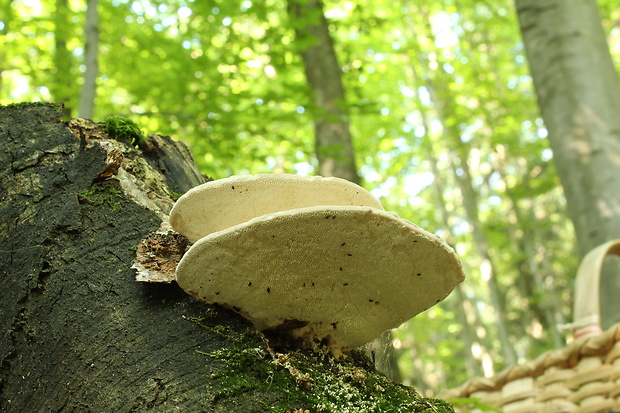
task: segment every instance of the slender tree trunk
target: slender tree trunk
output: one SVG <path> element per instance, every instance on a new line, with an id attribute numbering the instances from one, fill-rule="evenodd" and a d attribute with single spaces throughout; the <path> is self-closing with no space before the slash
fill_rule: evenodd
<path id="1" fill-rule="evenodd" d="M 476 354 L 474 350 L 475 345 L 479 346 L 483 349 L 482 343 L 479 342 L 474 332 L 476 326 L 481 326 L 480 318 L 471 303 L 467 303 L 468 300 L 464 292 L 464 286 L 461 284 L 456 287 L 456 295 L 459 308 L 455 311 L 463 329 L 462 337 L 467 357 L 466 363 L 470 376 L 479 377 L 483 375 L 480 359 Z M 448 234 L 452 233 L 449 221 L 449 214 L 446 207 L 446 202 L 444 198 L 445 188 L 439 167 L 436 161 L 436 154 L 430 141 L 426 146 L 429 160 L 434 177 L 434 182 L 433 186 L 438 200 L 437 204 L 440 205 L 440 215 L 443 228 Z M 426 121 L 425 127 L 430 128 Z M 450 243 L 450 239 L 446 240 Z"/>
<path id="2" fill-rule="evenodd" d="M 54 81 L 49 88 L 54 101 L 65 102 L 64 113 L 64 118 L 70 118 L 72 114 L 72 110 L 71 105 L 73 101 L 71 98 L 73 91 L 71 72 L 71 54 L 67 47 L 67 43 L 69 36 L 69 29 L 71 25 L 69 21 L 69 7 L 68 0 L 56 0 L 56 8 L 54 16 L 54 22 L 55 26 L 54 31 L 55 46 L 54 57 L 54 68 L 55 74 Z"/>
<path id="3" fill-rule="evenodd" d="M 516 363 L 516 356 L 509 337 L 506 313 L 504 302 L 505 300 L 497 280 L 496 269 L 487 237 L 478 214 L 478 205 L 476 193 L 472 185 L 472 180 L 467 160 L 466 151 L 457 132 L 448 126 L 446 138 L 453 141 L 454 153 L 452 166 L 463 198 L 463 203 L 468 221 L 472 227 L 472 232 L 476 249 L 481 259 L 480 269 L 483 282 L 488 284 L 491 302 L 497 324 L 497 328 L 505 365 L 511 365 Z"/>
<path id="4" fill-rule="evenodd" d="M 85 43 L 84 62 L 86 66 L 86 70 L 84 74 L 84 83 L 80 95 L 79 109 L 78 112 L 81 118 L 92 119 L 94 110 L 96 94 L 96 82 L 98 75 L 98 54 L 99 32 L 98 0 L 87 0 L 87 6 L 85 23 L 84 27 L 85 39 Z"/>
<path id="5" fill-rule="evenodd" d="M 183 192 L 203 181 L 185 147 L 165 137 L 153 135 L 137 149 L 109 138 L 96 124 L 82 119 L 61 122 L 62 105 L 25 104 L 0 107 L 0 303 L 0 411 L 13 412 L 153 412 L 213 412 L 318 411 L 321 404 L 334 411 L 378 411 L 380 405 L 388 411 L 454 411 L 443 403 L 422 399 L 411 389 L 395 385 L 369 368 L 366 360 L 346 356 L 340 362 L 327 354 L 277 349 L 241 317 L 218 306 L 202 304 L 183 292 L 176 284 L 138 283 L 131 267 L 139 241 L 159 227 L 173 203 L 171 192 Z M 158 236 L 150 239 L 155 252 L 165 250 L 167 244 Z"/>
<path id="6" fill-rule="evenodd" d="M 462 337 L 467 357 L 466 364 L 470 376 L 475 377 L 481 377 L 483 373 L 479 358 L 475 355 L 474 348 L 476 344 L 483 348 L 483 344 L 477 341 L 474 331 L 477 326 L 482 326 L 476 310 L 472 311 L 472 305 L 468 305 L 463 285 L 456 286 L 456 295 L 459 308 L 455 311 L 463 329 Z M 430 136 L 424 144 L 424 148 L 428 158 L 434 178 L 433 187 L 439 208 L 439 213 L 442 226 L 447 234 L 452 234 L 450 222 L 450 215 L 446 207 L 446 200 L 444 199 L 445 187 L 441 172 L 437 162 L 438 155 Z M 416 72 L 415 66 L 410 62 L 409 68 L 413 78 L 412 84 L 421 78 Z M 426 130 L 432 130 L 425 114 L 422 114 L 422 123 Z M 454 244 L 451 241 L 452 235 L 445 240 L 450 244 Z"/>
<path id="7" fill-rule="evenodd" d="M 505 364 L 510 365 L 516 363 L 516 356 L 510 340 L 503 296 L 497 278 L 488 240 L 478 213 L 478 204 L 477 195 L 472 185 L 472 180 L 468 163 L 468 151 L 461 139 L 461 135 L 452 115 L 455 111 L 453 105 L 454 100 L 449 91 L 449 87 L 442 75 L 442 70 L 425 75 L 426 86 L 429 91 L 432 102 L 437 112 L 437 116 L 442 125 L 444 133 L 444 144 L 450 151 L 455 178 L 462 195 L 466 218 L 471 226 L 476 250 L 481 258 L 480 270 L 483 280 L 488 286 L 491 303 L 495 317 L 498 336 L 504 359 Z M 424 28 L 429 38 L 433 38 L 428 16 L 427 23 Z M 437 52 L 437 57 L 441 66 L 441 53 Z"/>
<path id="8" fill-rule="evenodd" d="M 345 94 L 341 77 L 342 72 L 337 60 L 329 30 L 328 23 L 323 12 L 323 6 L 321 0 L 289 0 L 289 12 L 295 28 L 298 43 L 312 42 L 309 47 L 302 46 L 301 53 L 309 86 L 314 95 L 316 108 L 315 112 L 315 149 L 319 164 L 319 175 L 340 177 L 356 183 L 360 182 L 355 163 L 354 152 L 345 100 Z"/>
<path id="9" fill-rule="evenodd" d="M 556 165 L 567 200 L 568 211 L 574 225 L 580 250 L 583 254 L 605 241 L 620 237 L 620 87 L 601 23 L 601 17 L 595 0 L 515 0 L 521 29 L 540 108 L 547 130 Z M 620 287 L 620 276 L 608 270 L 602 281 L 603 324 L 607 325 L 620 320 L 620 301 L 616 298 Z"/>
<path id="10" fill-rule="evenodd" d="M 456 286 L 456 295 L 459 308 L 455 311 L 463 329 L 462 337 L 466 354 L 466 364 L 469 375 L 473 377 L 482 376 L 483 372 L 479 357 L 474 353 L 474 346 L 478 345 L 484 352 L 484 343 L 477 341 L 474 332 L 477 326 L 482 325 L 474 306 L 468 305 L 466 296 L 463 290 L 463 284 Z M 450 215 L 446 207 L 446 202 L 444 198 L 445 187 L 440 169 L 437 163 L 437 154 L 430 134 L 424 145 L 424 149 L 431 167 L 434 178 L 433 188 L 435 192 L 440 217 L 443 228 L 447 234 L 452 234 L 450 223 Z M 428 78 L 428 73 L 422 74 L 418 72 L 420 58 L 422 54 L 418 43 L 414 42 L 407 56 L 408 70 L 408 81 L 411 85 L 424 83 L 424 78 Z M 414 37 L 418 35 L 412 16 L 413 10 L 408 10 L 404 3 L 402 7 L 405 11 L 405 19 L 411 32 L 410 36 Z M 430 131 L 431 127 L 426 114 L 421 110 L 422 124 L 426 131 Z M 448 237 L 447 242 L 452 245 L 451 241 Z"/>
<path id="11" fill-rule="evenodd" d="M 522 227 L 523 234 L 518 235 L 512 225 L 509 229 L 511 238 L 517 246 L 518 252 L 522 257 L 519 262 L 519 277 L 527 287 L 521 295 L 529 301 L 528 310 L 532 317 L 543 325 L 544 329 L 551 338 L 554 348 L 559 348 L 565 345 L 565 340 L 559 332 L 558 327 L 562 322 L 561 315 L 561 309 L 555 288 L 550 288 L 544 284 L 543 277 L 535 256 L 535 251 L 540 242 L 537 228 Z M 519 200 L 510 186 L 504 183 L 505 191 L 509 205 L 509 222 L 514 222 L 522 224 L 526 222 L 536 223 L 534 212 L 530 209 L 530 218 L 526 216 L 519 204 Z M 506 174 L 507 165 L 506 160 L 506 147 L 497 144 L 494 169 L 498 171 L 503 181 Z M 524 172 L 526 182 L 523 186 L 528 189 L 527 178 L 528 174 Z"/>

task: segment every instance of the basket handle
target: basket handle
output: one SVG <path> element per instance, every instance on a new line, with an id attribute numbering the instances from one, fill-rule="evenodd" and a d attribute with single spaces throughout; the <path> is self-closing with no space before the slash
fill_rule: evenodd
<path id="1" fill-rule="evenodd" d="M 576 338 L 591 334 L 602 332 L 600 321 L 600 306 L 599 293 L 600 275 L 604 260 L 609 255 L 616 255 L 620 256 L 620 239 L 616 239 L 605 243 L 591 250 L 583 259 L 578 269 L 575 287 L 575 291 L 573 332 L 574 337 Z"/>

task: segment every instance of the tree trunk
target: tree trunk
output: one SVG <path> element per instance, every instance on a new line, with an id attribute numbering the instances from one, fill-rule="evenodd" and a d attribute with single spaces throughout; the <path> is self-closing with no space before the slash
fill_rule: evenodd
<path id="1" fill-rule="evenodd" d="M 455 289 L 458 305 L 455 313 L 462 326 L 462 335 L 463 345 L 467 354 L 466 363 L 469 375 L 473 377 L 482 377 L 484 372 L 481 365 L 480 358 L 473 349 L 477 346 L 484 348 L 482 344 L 478 341 L 475 333 L 476 327 L 481 327 L 481 323 L 474 306 L 469 303 L 462 284 L 460 284 Z M 446 201 L 444 197 L 445 191 L 445 187 L 440 169 L 437 163 L 437 155 L 432 141 L 429 138 L 425 145 L 425 147 L 434 177 L 433 187 L 439 208 L 440 221 L 446 234 L 452 233 L 449 219 L 450 215 L 446 207 Z M 425 116 L 423 116 L 423 123 L 426 130 L 430 130 L 430 126 L 427 121 Z M 452 246 L 451 240 L 452 235 L 446 239 Z"/>
<path id="2" fill-rule="evenodd" d="M 341 77 L 342 72 L 335 53 L 332 40 L 330 36 L 328 23 L 324 15 L 322 2 L 318 0 L 303 1 L 299 0 L 289 0 L 289 13 L 296 29 L 297 43 L 302 47 L 301 53 L 305 68 L 306 76 L 310 87 L 314 95 L 316 107 L 315 120 L 315 150 L 319 163 L 319 175 L 340 177 L 356 183 L 360 181 L 356 167 L 347 111 L 344 90 Z M 301 46 L 303 44 L 310 43 L 310 46 Z"/>
<path id="3" fill-rule="evenodd" d="M 511 365 L 517 362 L 513 346 L 510 342 L 510 336 L 508 332 L 508 324 L 504 302 L 504 297 L 497 279 L 496 266 L 493 259 L 490 244 L 479 216 L 477 194 L 474 188 L 468 162 L 468 149 L 462 141 L 460 132 L 452 116 L 455 111 L 453 107 L 453 98 L 450 94 L 449 88 L 434 81 L 429 76 L 426 87 L 429 91 L 431 99 L 436 107 L 438 117 L 442 125 L 445 145 L 450 149 L 451 159 L 451 164 L 457 184 L 460 190 L 466 218 L 471 227 L 475 248 L 480 258 L 480 271 L 483 282 L 488 285 L 490 299 L 496 323 L 497 331 L 504 359 L 504 365 Z"/>
<path id="4" fill-rule="evenodd" d="M 575 228 L 578 243 L 582 254 L 608 240 L 620 237 L 620 178 L 618 173 L 620 166 L 620 86 L 609 51 L 596 1 L 591 0 L 516 0 L 517 11 L 540 108 L 547 130 L 556 165 L 567 200 L 568 211 Z M 620 287 L 620 277 L 611 271 L 602 280 L 603 325 L 607 325 L 620 320 L 620 301 L 616 297 Z"/>
<path id="5" fill-rule="evenodd" d="M 388 406 L 386 411 L 453 411 L 443 403 L 421 399 L 413 390 L 396 385 L 366 367 L 366 362 L 347 354 L 341 362 L 328 355 L 305 350 L 282 352 L 238 315 L 224 309 L 197 302 L 174 284 L 135 282 L 135 271 L 131 269 L 137 243 L 161 224 L 173 202 L 171 185 L 181 192 L 204 180 L 182 146 L 165 137 L 153 136 L 138 149 L 109 138 L 96 124 L 80 118 L 61 123 L 62 105 L 26 104 L 0 107 L 0 284 L 0 411 L 15 412 L 82 411 L 131 412 L 154 411 L 249 412 L 309 410 L 350 411 L 379 411 L 379 406 Z"/>
<path id="6" fill-rule="evenodd" d="M 517 234 L 516 228 L 511 225 L 508 229 L 510 238 L 515 242 L 520 253 L 519 266 L 519 284 L 524 287 L 521 296 L 528 300 L 527 308 L 533 321 L 540 322 L 544 330 L 550 337 L 554 348 L 562 348 L 565 344 L 565 340 L 562 336 L 557 326 L 563 324 L 561 307 L 555 288 L 545 285 L 543 275 L 536 259 L 536 247 L 540 244 L 537 227 L 529 228 L 525 227 L 522 234 Z M 507 157 L 507 149 L 502 145 L 497 145 L 496 148 L 494 169 L 500 174 L 509 204 L 508 221 L 518 223 L 523 227 L 525 222 L 536 222 L 534 212 L 531 208 L 525 212 L 519 204 L 519 200 L 513 189 L 506 183 Z M 526 190 L 530 187 L 528 174 L 524 173 L 524 182 L 520 188 Z M 527 217 L 528 213 L 532 216 Z"/>
<path id="7" fill-rule="evenodd" d="M 479 357 L 474 350 L 475 346 L 479 346 L 488 357 L 484 344 L 475 334 L 476 327 L 481 327 L 481 321 L 474 306 L 469 303 L 462 283 L 455 288 L 458 306 L 455 312 L 462 326 L 462 334 L 463 346 L 467 356 L 465 362 L 469 376 L 479 377 L 483 376 L 483 368 Z M 438 156 L 432 137 L 428 136 L 423 144 L 424 153 L 428 159 L 434 179 L 432 186 L 435 192 L 436 203 L 439 207 L 439 215 L 443 230 L 451 236 L 445 238 L 448 243 L 454 247 L 450 218 L 450 214 L 446 208 L 447 203 L 444 196 L 445 192 L 445 186 L 441 171 L 437 162 Z M 418 68 L 427 66 L 426 60 L 420 65 L 420 56 L 424 56 L 419 48 L 419 43 L 415 42 L 406 57 L 407 67 L 408 83 L 412 85 L 419 84 L 424 84 L 429 77 L 429 73 L 420 74 Z M 412 17 L 413 10 L 408 10 L 403 14 L 412 38 L 417 36 L 416 25 Z M 426 112 L 420 110 L 421 125 L 429 132 L 431 128 Z M 425 106 L 418 95 L 420 107 Z"/>
<path id="8" fill-rule="evenodd" d="M 481 259 L 480 271 L 483 282 L 488 284 L 491 302 L 493 309 L 499 338 L 504 358 L 504 365 L 508 366 L 516 363 L 516 357 L 514 349 L 510 341 L 510 336 L 508 332 L 508 324 L 504 302 L 505 298 L 501 291 L 497 277 L 496 268 L 488 239 L 479 216 L 477 196 L 473 186 L 465 149 L 458 133 L 454 128 L 447 126 L 446 139 L 453 139 L 453 151 L 452 164 L 462 197 L 467 219 L 472 228 L 472 233 L 476 249 Z"/>
<path id="9" fill-rule="evenodd" d="M 98 0 L 87 0 L 86 18 L 84 28 L 85 37 L 84 60 L 86 68 L 84 75 L 84 83 L 80 95 L 79 109 L 78 112 L 80 117 L 89 119 L 93 118 L 96 94 L 96 82 L 98 74 L 98 55 L 99 29 Z"/>
<path id="10" fill-rule="evenodd" d="M 50 92 L 54 99 L 58 101 L 70 102 L 73 90 L 71 73 L 72 57 L 68 49 L 67 44 L 70 37 L 70 30 L 71 24 L 69 21 L 69 14 L 70 6 L 67 0 L 55 0 L 56 9 L 54 15 L 54 41 L 55 47 L 54 56 L 53 81 L 50 86 Z M 72 116 L 72 107 L 68 103 L 64 108 L 63 116 L 68 119 Z"/>

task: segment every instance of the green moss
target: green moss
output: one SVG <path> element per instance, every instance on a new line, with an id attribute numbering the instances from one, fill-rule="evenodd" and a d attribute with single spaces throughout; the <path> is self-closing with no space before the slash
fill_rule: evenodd
<path id="1" fill-rule="evenodd" d="M 177 186 L 173 186 L 175 187 L 170 187 L 171 198 L 175 201 L 179 199 L 180 197 L 184 195 L 184 192 L 181 192 Z"/>
<path id="2" fill-rule="evenodd" d="M 104 205 L 111 208 L 111 210 L 116 211 L 120 210 L 121 205 L 119 199 L 123 199 L 123 194 L 121 191 L 114 188 L 96 185 L 89 189 L 78 194 L 78 200 L 81 202 L 85 202 L 96 206 L 100 206 Z"/>
<path id="3" fill-rule="evenodd" d="M 146 139 L 143 133 L 136 123 L 128 119 L 117 116 L 109 116 L 99 123 L 107 134 L 111 137 L 120 141 L 127 142 L 134 146 Z"/>
<path id="4" fill-rule="evenodd" d="M 477 398 L 454 398 L 449 400 L 455 407 L 459 408 L 459 411 L 470 412 L 475 411 L 488 412 L 492 412 L 501 413 L 501 410 L 492 406 L 488 404 L 483 403 Z"/>
<path id="5" fill-rule="evenodd" d="M 63 106 L 63 103 L 57 102 L 53 103 L 47 102 L 38 101 L 40 102 L 19 102 L 7 104 L 4 105 L 0 104 L 0 107 L 5 107 L 9 108 L 14 107 L 24 107 L 47 106 L 51 106 L 55 108 L 58 108 L 62 110 Z"/>
<path id="6" fill-rule="evenodd" d="M 234 343 L 229 348 L 209 353 L 201 353 L 223 364 L 225 367 L 211 376 L 218 382 L 221 389 L 217 395 L 220 399 L 247 396 L 258 390 L 263 394 L 277 394 L 273 402 L 268 402 L 269 397 L 263 398 L 266 412 L 282 412 L 307 409 L 313 412 L 369 412 L 385 413 L 394 412 L 445 413 L 454 411 L 448 403 L 442 400 L 424 399 L 412 388 L 395 384 L 386 377 L 350 356 L 345 356 L 339 361 L 329 354 L 308 350 L 299 350 L 280 353 L 271 348 L 268 340 L 260 333 L 254 330 L 243 334 L 221 326 L 206 326 L 198 318 L 191 320 Z"/>

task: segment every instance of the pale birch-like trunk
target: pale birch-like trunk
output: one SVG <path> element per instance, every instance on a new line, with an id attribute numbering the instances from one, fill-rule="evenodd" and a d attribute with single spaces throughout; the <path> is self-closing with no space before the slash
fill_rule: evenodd
<path id="1" fill-rule="evenodd" d="M 579 246 L 582 254 L 605 241 L 620 237 L 620 88 L 601 22 L 601 17 L 595 0 L 515 0 L 521 29 L 540 108 L 546 127 L 555 162 L 567 200 L 568 212 L 574 225 Z M 620 277 L 612 272 L 602 280 L 603 326 L 619 320 L 620 300 L 616 300 L 620 287 Z"/>
<path id="2" fill-rule="evenodd" d="M 87 0 L 87 4 L 86 17 L 84 29 L 85 37 L 85 46 L 84 61 L 86 68 L 84 75 L 84 83 L 80 94 L 79 111 L 79 116 L 83 118 L 93 119 L 94 107 L 96 95 L 96 81 L 98 74 L 98 54 L 99 32 L 99 19 L 97 7 L 99 0 Z"/>

